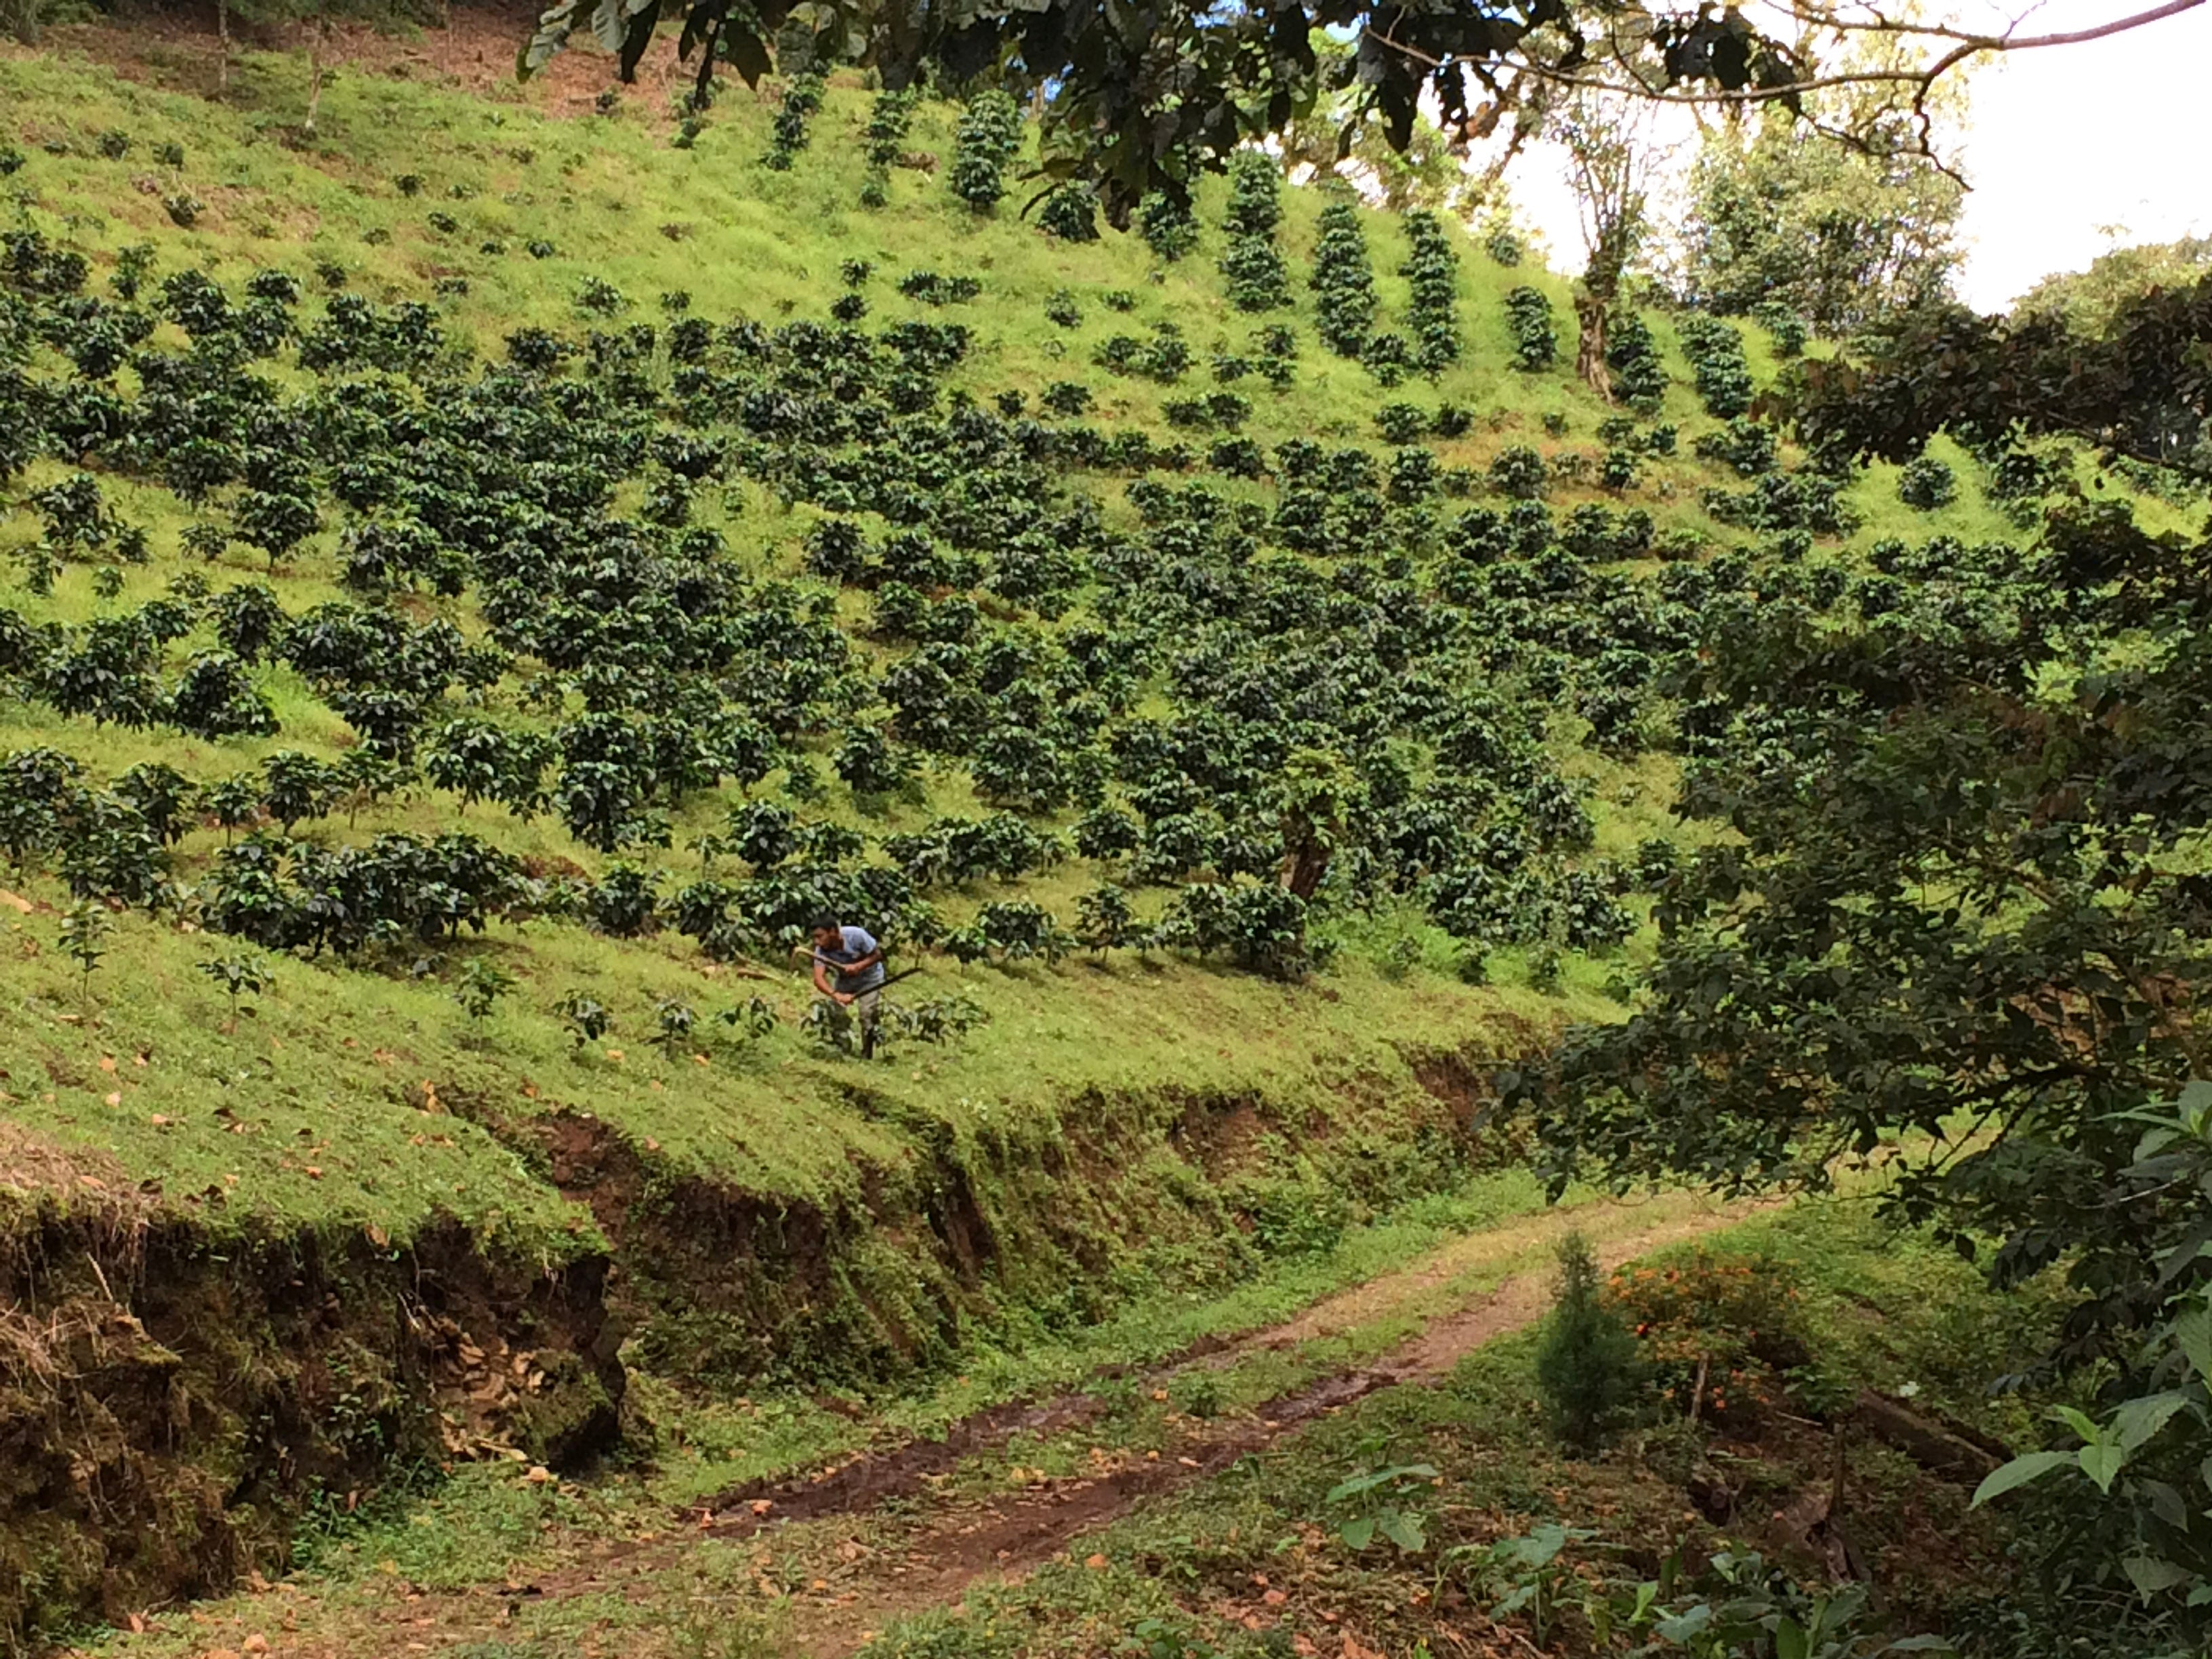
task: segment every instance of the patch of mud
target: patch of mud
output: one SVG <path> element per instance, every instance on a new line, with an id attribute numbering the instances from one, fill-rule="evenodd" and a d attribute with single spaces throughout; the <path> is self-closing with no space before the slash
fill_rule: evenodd
<path id="1" fill-rule="evenodd" d="M 1121 1517 L 1147 1498 L 1218 1476 L 1243 1456 L 1267 1449 L 1307 1425 L 1389 1387 L 1437 1381 L 1486 1344 L 1529 1328 L 1549 1305 L 1554 1275 L 1545 1268 L 1515 1273 L 1490 1292 L 1431 1322 L 1416 1336 L 1372 1365 L 1325 1376 L 1258 1407 L 1249 1416 L 1228 1424 L 1200 1425 L 1181 1443 L 1143 1462 L 942 1518 L 910 1542 L 896 1567 L 843 1607 L 830 1609 L 799 1632 L 792 1651 L 822 1659 L 840 1659 L 859 1650 L 874 1631 L 897 1617 L 955 1601 L 975 1583 L 1015 1582 L 1052 1559 L 1076 1550 L 1079 1538 Z M 1740 1221 L 1759 1206 L 1703 1206 L 1627 1231 L 1617 1231 L 1595 1245 L 1602 1261 L 1613 1265 Z M 1371 1318 L 1394 1296 L 1401 1298 L 1466 1272 L 1462 1247 L 1450 1247 L 1421 1268 L 1362 1287 Z M 1240 1347 L 1280 1347 L 1339 1330 L 1348 1298 L 1335 1298 L 1291 1324 L 1255 1335 Z M 1508 1228 L 1500 1232 L 1517 1243 L 1493 1243 L 1493 1234 L 1478 1236 L 1496 1256 L 1523 1255 L 1531 1241 L 1525 1230 Z M 1589 1231 L 1589 1217 L 1576 1212 L 1560 1218 L 1559 1234 L 1578 1221 Z"/>

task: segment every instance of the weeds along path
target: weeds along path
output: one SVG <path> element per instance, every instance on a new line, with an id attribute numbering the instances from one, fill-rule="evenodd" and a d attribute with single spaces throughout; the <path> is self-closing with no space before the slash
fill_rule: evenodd
<path id="1" fill-rule="evenodd" d="M 1329 1369 L 1310 1386 L 1321 1390 L 1360 1384 L 1351 1398 L 1392 1382 L 1445 1373 L 1467 1352 L 1499 1334 L 1520 1328 L 1539 1316 L 1548 1297 L 1549 1266 L 1494 1282 L 1498 1271 L 1549 1253 L 1569 1231 L 1582 1231 L 1608 1266 L 1740 1218 L 1748 1209 L 1719 1207 L 1687 1194 L 1669 1194 L 1638 1203 L 1618 1201 L 1542 1212 L 1461 1237 L 1413 1264 L 1318 1302 L 1292 1320 L 1187 1352 L 1140 1373 L 1135 1381 L 1155 1389 L 1196 1370 L 1228 1372 L 1261 1352 L 1289 1355 L 1364 1334 L 1389 1352 L 1376 1364 Z M 704 1533 L 720 1537 L 750 1534 L 768 1523 L 853 1513 L 889 1499 L 915 1495 L 968 1459 L 1000 1449 L 1018 1437 L 1037 1440 L 1092 1425 L 1106 1413 L 1108 1401 L 1097 1393 L 1070 1393 L 1041 1404 L 1018 1401 L 987 1409 L 951 1425 L 944 1437 L 859 1454 L 840 1465 L 798 1478 L 753 1481 L 726 1489 L 702 1504 L 697 1518 Z M 1279 1412 L 1261 1411 L 1255 1421 L 1291 1421 Z"/>
<path id="2" fill-rule="evenodd" d="M 871 1451 L 806 1475 L 728 1488 L 655 1534 L 619 1540 L 578 1532 L 555 1542 L 560 1564 L 523 1582 L 428 1593 L 392 1577 L 327 1587 L 300 1583 L 232 1600 L 154 1639 L 160 1654 L 241 1650 L 245 1636 L 275 1624 L 273 1652 L 346 1659 L 464 1651 L 633 1658 L 720 1650 L 702 1641 L 726 1619 L 769 1620 L 780 1639 L 744 1649 L 842 1659 L 895 1619 L 958 1601 L 974 1585 L 1015 1581 L 1062 1554 L 1084 1555 L 1083 1538 L 1152 1498 L 1206 1480 L 1296 1434 L 1302 1426 L 1389 1386 L 1440 1379 L 1477 1347 L 1531 1326 L 1549 1304 L 1553 1246 L 1577 1229 L 1608 1266 L 1728 1228 L 1760 1208 L 1670 1194 L 1640 1203 L 1600 1203 L 1528 1217 L 1455 1239 L 1412 1265 L 1317 1303 L 1294 1318 L 1048 1401 L 997 1406 L 956 1423 L 943 1437 Z M 1174 1409 L 1212 1394 L 1211 1415 Z"/>
<path id="3" fill-rule="evenodd" d="M 922 1523 L 829 1603 L 801 1607 L 787 1651 L 817 1659 L 842 1659 L 891 1620 L 957 1601 L 974 1584 L 1012 1582 L 1060 1555 L 1079 1553 L 1081 1537 L 1130 1511 L 1143 1499 L 1218 1475 L 1238 1459 L 1286 1439 L 1304 1425 L 1387 1387 L 1441 1379 L 1476 1348 L 1535 1323 L 1549 1304 L 1553 1274 L 1549 1266 L 1525 1267 L 1454 1304 L 1370 1364 L 1328 1372 L 1236 1418 L 1191 1424 L 1166 1449 L 1097 1458 L 1097 1472 L 997 1499 L 949 1507 Z M 1321 1303 L 1297 1319 L 1154 1376 L 1162 1382 L 1191 1369 L 1226 1370 L 1255 1350 L 1286 1351 L 1338 1336 L 1412 1310 L 1490 1269 L 1522 1260 L 1579 1227 L 1608 1267 L 1738 1223 L 1759 1206 L 1715 1206 L 1672 1196 L 1640 1206 L 1613 1205 L 1565 1214 L 1556 1212 L 1455 1241 L 1420 1263 Z M 1081 1426 L 1078 1401 L 1059 1402 L 1068 1427 Z"/>

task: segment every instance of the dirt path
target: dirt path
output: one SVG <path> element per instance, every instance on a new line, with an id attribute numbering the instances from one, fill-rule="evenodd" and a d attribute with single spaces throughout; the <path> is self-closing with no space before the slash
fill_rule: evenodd
<path id="1" fill-rule="evenodd" d="M 1060 1556 L 1079 1553 L 1083 1536 L 1117 1520 L 1143 1500 L 1217 1475 L 1244 1455 L 1270 1448 L 1310 1422 L 1388 1386 L 1439 1380 L 1479 1347 L 1533 1325 L 1548 1304 L 1554 1273 L 1547 1267 L 1518 1272 L 1443 1315 L 1371 1365 L 1326 1376 L 1232 1422 L 1198 1425 L 1167 1451 L 1082 1479 L 1052 1482 L 1033 1492 L 945 1514 L 922 1526 L 895 1559 L 881 1564 L 835 1606 L 803 1614 L 792 1632 L 789 1652 L 815 1659 L 843 1659 L 895 1618 L 957 1601 L 972 1586 L 1012 1583 Z M 1588 1212 L 1555 1215 L 1456 1241 L 1417 1265 L 1327 1300 L 1297 1318 L 1192 1364 L 1218 1369 L 1256 1348 L 1285 1349 L 1351 1329 L 1481 1269 L 1525 1256 L 1530 1247 L 1581 1227 L 1607 1267 L 1741 1221 L 1758 1206 L 1710 1206 L 1675 1199 L 1639 1206 L 1606 1206 L 1602 1226 Z M 1624 1216 L 1641 1222 L 1626 1231 L 1613 1231 Z"/>
<path id="2" fill-rule="evenodd" d="M 1152 1499 L 1193 1486 L 1382 1388 L 1441 1379 L 1477 1348 L 1534 1323 L 1551 1297 L 1550 1247 L 1578 1229 L 1607 1266 L 1729 1227 L 1761 1206 L 1724 1206 L 1680 1194 L 1526 1217 L 1452 1241 L 1415 1264 L 1323 1300 L 1287 1321 L 1042 1403 L 1016 1401 L 973 1414 L 936 1439 L 869 1451 L 811 1474 L 731 1487 L 659 1534 L 623 1540 L 575 1534 L 567 1563 L 528 1582 L 430 1593 L 392 1579 L 320 1594 L 288 1584 L 190 1618 L 220 1653 L 275 1613 L 283 1638 L 276 1652 L 335 1659 L 400 1658 L 493 1645 L 520 1653 L 644 1654 L 670 1650 L 675 1618 L 713 1619 L 757 1589 L 753 1608 L 781 1607 L 776 1648 L 791 1656 L 845 1659 L 894 1619 L 958 1601 L 975 1586 L 1016 1582 L 1055 1558 L 1085 1555 L 1084 1539 Z M 1197 1378 L 1276 1355 L 1300 1381 L 1252 1409 L 1207 1419 L 1172 1413 L 1124 1443 L 1109 1419 L 1134 1398 L 1164 1403 Z M 1052 1441 L 1088 1449 L 1080 1474 L 1060 1477 L 990 1461 Z M 1374 1357 L 1347 1360 L 1322 1346 L 1340 1340 Z M 513 1644 L 536 1631 L 550 1646 Z M 667 1640 L 637 1641 L 648 1627 Z"/>

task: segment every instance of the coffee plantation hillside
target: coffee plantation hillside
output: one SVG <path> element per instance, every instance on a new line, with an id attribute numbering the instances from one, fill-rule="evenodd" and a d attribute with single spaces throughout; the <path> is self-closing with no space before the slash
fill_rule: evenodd
<path id="1" fill-rule="evenodd" d="M 1616 408 L 1574 381 L 1567 288 L 1499 240 L 1282 181 L 1258 157 L 1122 234 L 1074 190 L 1038 200 L 1018 111 L 797 81 L 696 112 L 611 95 L 602 113 L 349 69 L 309 107 L 304 63 L 249 54 L 221 103 L 117 75 L 63 46 L 0 57 L 0 833 L 9 1021 L 0 1037 L 0 1626 L 44 1630 L 281 1560 L 295 1520 L 442 1461 L 511 1450 L 562 1467 L 652 1436 L 652 1413 L 770 1389 L 888 1391 L 1153 1299 L 1222 1290 L 1517 1155 L 1483 1110 L 1486 1069 L 1621 1005 L 1684 833 L 1669 808 L 1723 732 L 1674 690 L 1716 607 L 1985 607 L 2016 578 L 2033 500 L 2085 467 L 2046 447 L 2029 471 L 1938 444 L 1905 467 L 1814 466 L 1761 402 L 1788 365 L 1763 331 L 1649 312 L 1615 319 Z M 901 970 L 873 1060 L 793 964 L 805 922 L 826 908 L 878 933 Z"/>

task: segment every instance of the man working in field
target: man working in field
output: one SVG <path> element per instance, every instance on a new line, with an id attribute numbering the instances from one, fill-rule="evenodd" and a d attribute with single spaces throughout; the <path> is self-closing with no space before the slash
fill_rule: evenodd
<path id="1" fill-rule="evenodd" d="M 850 1011 L 860 1024 L 861 1057 L 871 1058 L 875 1045 L 881 988 L 885 980 L 883 949 L 872 935 L 859 927 L 841 925 L 834 916 L 823 915 L 811 923 L 813 984 L 819 994 Z"/>

